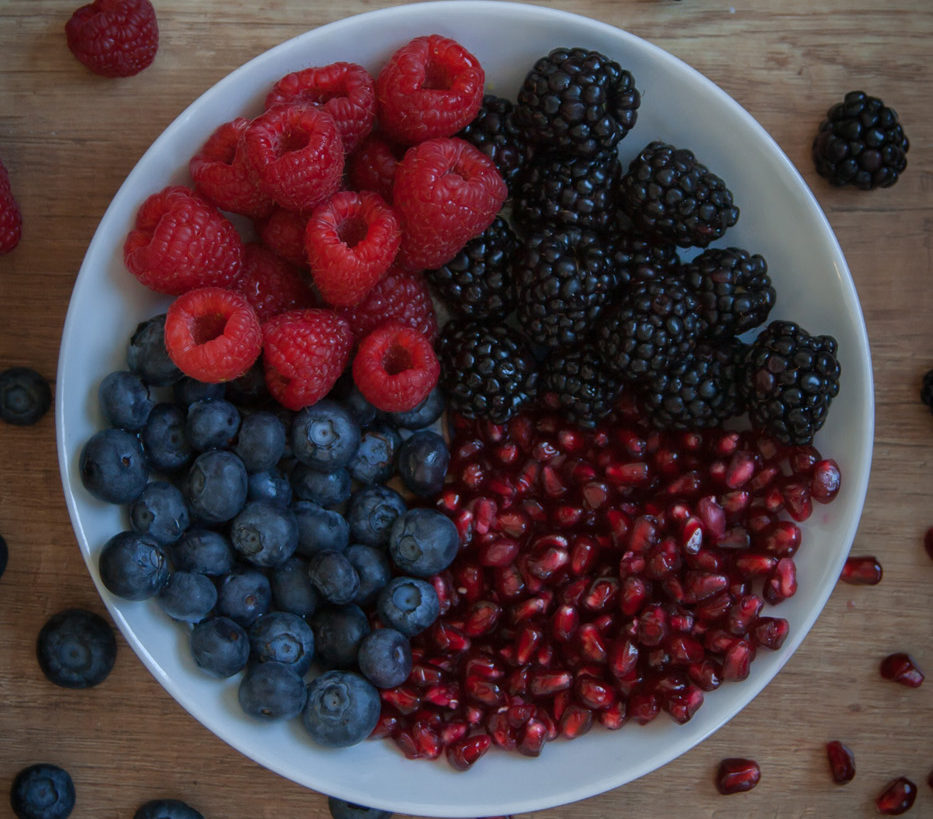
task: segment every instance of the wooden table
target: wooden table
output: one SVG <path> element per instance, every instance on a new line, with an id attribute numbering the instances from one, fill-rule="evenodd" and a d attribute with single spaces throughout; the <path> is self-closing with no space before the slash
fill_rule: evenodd
<path id="1" fill-rule="evenodd" d="M 885 568 L 879 587 L 839 586 L 801 648 L 767 689 L 727 727 L 663 769 L 604 795 L 534 815 L 541 818 L 590 819 L 614 816 L 727 817 L 874 816 L 873 798 L 890 778 L 907 774 L 921 790 L 911 815 L 933 816 L 933 791 L 925 781 L 933 768 L 933 679 L 916 691 L 880 680 L 877 661 L 891 650 L 907 650 L 933 674 L 931 629 L 933 565 L 920 542 L 933 517 L 933 416 L 918 400 L 921 375 L 933 366 L 933 7 L 928 0 L 722 0 L 569 0 L 550 4 L 594 16 L 648 39 L 697 67 L 745 106 L 777 140 L 811 185 L 838 235 L 862 299 L 873 351 L 877 407 L 874 460 L 867 502 L 852 553 L 877 555 Z M 121 182 L 153 139 L 200 93 L 249 58 L 306 29 L 389 3 L 347 0 L 332 3 L 156 0 L 162 40 L 155 64 L 135 78 L 115 82 L 90 75 L 67 51 L 62 27 L 78 2 L 0 0 L 0 151 L 24 215 L 21 247 L 0 260 L 0 367 L 29 364 L 54 381 L 61 329 L 76 272 L 99 220 Z M 35 635 L 50 614 L 70 605 L 105 612 L 78 551 L 62 496 L 51 413 L 31 429 L 0 425 L 0 529 L 12 552 L 0 589 L 0 816 L 7 816 L 7 790 L 17 770 L 35 761 L 54 761 L 71 771 L 79 793 L 75 818 L 129 817 L 144 799 L 168 795 L 186 799 L 210 817 L 326 817 L 326 799 L 258 766 L 218 740 L 178 706 L 143 667 L 120 636 L 117 666 L 103 686 L 77 693 L 48 684 L 35 662 Z M 815 174 L 808 152 L 814 129 L 828 105 L 855 87 L 879 96 L 897 109 L 913 143 L 906 173 L 893 189 L 866 193 L 832 189 Z M 745 796 L 721 797 L 713 787 L 713 772 L 721 757 L 752 755 L 764 770 L 759 788 Z M 856 751 L 858 776 L 844 789 L 830 783 L 823 746 L 830 739 L 842 739 Z"/>

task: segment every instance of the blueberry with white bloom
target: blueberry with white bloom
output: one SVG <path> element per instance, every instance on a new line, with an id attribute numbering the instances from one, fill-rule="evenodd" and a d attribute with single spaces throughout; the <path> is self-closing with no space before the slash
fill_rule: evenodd
<path id="1" fill-rule="evenodd" d="M 328 806 L 332 819 L 392 819 L 393 814 L 389 811 L 368 807 L 334 797 L 328 797 Z"/>
<path id="2" fill-rule="evenodd" d="M 176 403 L 186 408 L 197 401 L 206 400 L 217 400 L 225 398 L 226 388 L 223 382 L 218 383 L 202 382 L 189 376 L 185 376 L 173 385 L 173 396 Z"/>
<path id="3" fill-rule="evenodd" d="M 316 659 L 326 668 L 350 668 L 355 666 L 359 644 L 363 638 L 371 629 L 368 617 L 360 607 L 354 604 L 340 606 L 330 605 L 321 606 L 309 619 L 315 638 Z"/>
<path id="4" fill-rule="evenodd" d="M 419 577 L 429 577 L 447 568 L 453 561 L 460 547 L 459 533 L 454 523 L 442 513 L 430 508 L 416 508 L 407 511 L 396 520 L 391 529 L 389 540 L 389 553 L 394 563 L 402 572 Z"/>
<path id="5" fill-rule="evenodd" d="M 422 430 L 414 433 L 403 442 L 398 453 L 398 472 L 405 486 L 414 494 L 429 498 L 438 494 L 443 488 L 450 458 L 448 447 L 442 436 L 431 430 Z"/>
<path id="6" fill-rule="evenodd" d="M 329 550 L 323 550 L 314 553 L 309 560 L 309 574 L 312 584 L 321 596 L 328 602 L 339 605 L 350 603 L 356 598 L 360 585 L 360 577 L 350 560 L 341 552 Z"/>
<path id="7" fill-rule="evenodd" d="M 314 637 L 312 629 L 304 619 L 297 615 L 281 611 L 271 611 L 258 618 L 249 629 L 249 635 L 252 657 L 258 663 L 277 662 L 291 667 L 297 674 L 302 675 L 310 668 L 314 653 Z"/>
<path id="8" fill-rule="evenodd" d="M 124 531 L 113 536 L 105 543 L 98 557 L 98 567 L 101 581 L 110 592 L 124 599 L 138 601 L 153 597 L 167 584 L 174 570 L 169 548 L 149 536 L 130 531 Z"/>
<path id="9" fill-rule="evenodd" d="M 373 486 L 360 489 L 353 493 L 350 499 L 346 515 L 350 536 L 354 542 L 371 546 L 382 547 L 387 546 L 391 529 L 397 518 L 408 510 L 404 499 L 399 493 L 387 486 Z"/>
<path id="10" fill-rule="evenodd" d="M 271 584 L 266 575 L 257 569 L 249 568 L 240 568 L 223 577 L 218 588 L 218 598 L 217 609 L 218 613 L 228 617 L 248 628 L 262 615 L 271 609 Z"/>
<path id="11" fill-rule="evenodd" d="M 349 471 L 345 468 L 340 468 L 325 472 L 308 466 L 302 463 L 297 463 L 291 471 L 290 478 L 295 498 L 311 501 L 327 508 L 334 508 L 339 506 L 349 498 L 352 490 L 352 481 Z"/>
<path id="12" fill-rule="evenodd" d="M 144 427 L 155 404 L 147 384 L 139 374 L 126 370 L 110 372 L 100 383 L 98 390 L 99 403 L 104 416 L 110 425 L 132 431 L 139 431 Z"/>
<path id="13" fill-rule="evenodd" d="M 385 551 L 379 548 L 356 543 L 349 546 L 344 554 L 359 576 L 359 587 L 354 602 L 362 606 L 368 606 L 373 603 L 381 590 L 388 582 L 391 577 L 391 566 Z"/>
<path id="14" fill-rule="evenodd" d="M 189 466 L 194 457 L 194 451 L 185 434 L 186 415 L 184 410 L 176 404 L 166 403 L 159 403 L 154 406 L 140 435 L 146 456 L 153 469 L 168 474 L 177 473 Z"/>
<path id="15" fill-rule="evenodd" d="M 211 576 L 219 576 L 227 574 L 233 570 L 236 558 L 232 547 L 227 537 L 220 532 L 212 529 L 193 527 L 188 529 L 173 546 L 172 552 L 177 570 L 195 572 Z"/>
<path id="16" fill-rule="evenodd" d="M 158 387 L 168 386 L 176 383 L 184 376 L 169 356 L 164 339 L 164 330 L 166 319 L 166 313 L 160 313 L 138 324 L 128 343 L 126 359 L 130 370 L 140 375 L 147 384 Z"/>
<path id="17" fill-rule="evenodd" d="M 257 500 L 248 502 L 232 521 L 229 530 L 230 541 L 237 553 L 254 566 L 273 567 L 281 564 L 295 553 L 298 541 L 298 527 L 293 513 L 288 509 L 266 500 Z"/>
<path id="18" fill-rule="evenodd" d="M 378 688 L 392 688 L 405 682 L 411 672 L 413 663 L 411 647 L 408 637 L 397 630 L 389 627 L 372 630 L 361 642 L 358 651 L 358 665 L 363 675 Z"/>
<path id="19" fill-rule="evenodd" d="M 203 452 L 214 449 L 227 449 L 235 439 L 241 422 L 239 410 L 234 404 L 224 399 L 207 399 L 193 402 L 188 408 L 186 424 L 186 436 L 195 450 Z"/>
<path id="20" fill-rule="evenodd" d="M 345 517 L 335 510 L 329 509 L 311 501 L 299 500 L 293 502 L 290 508 L 295 515 L 298 526 L 298 555 L 309 556 L 318 551 L 325 550 L 344 551 L 349 543 L 350 527 Z"/>
<path id="21" fill-rule="evenodd" d="M 281 565 L 273 568 L 269 574 L 274 609 L 306 617 L 310 616 L 318 607 L 320 598 L 313 586 L 308 573 L 308 561 L 295 554 Z"/>
<path id="22" fill-rule="evenodd" d="M 167 583 L 156 596 L 156 600 L 162 610 L 170 617 L 181 622 L 198 623 L 210 614 L 217 602 L 218 597 L 217 588 L 209 576 L 195 572 L 175 571 Z"/>
<path id="23" fill-rule="evenodd" d="M 360 442 L 360 426 L 344 406 L 331 399 L 324 399 L 300 410 L 292 421 L 291 436 L 292 450 L 295 457 L 305 465 L 323 471 L 331 471 L 348 465 Z"/>
<path id="24" fill-rule="evenodd" d="M 280 506 L 286 507 L 291 504 L 293 497 L 293 492 L 290 480 L 279 469 L 272 469 L 268 471 L 248 473 L 248 487 L 247 500 L 265 500 Z"/>
<path id="25" fill-rule="evenodd" d="M 141 805 L 133 815 L 133 819 L 205 819 L 202 814 L 183 801 L 175 799 L 152 799 Z"/>
<path id="26" fill-rule="evenodd" d="M 358 743 L 370 736 L 378 721 L 381 708 L 381 700 L 377 689 L 360 675 L 352 671 L 340 670 L 330 670 L 316 677 L 309 685 L 307 703 L 303 712 L 303 724 L 313 740 L 326 747 L 347 747 Z"/>
<path id="27" fill-rule="evenodd" d="M 273 469 L 285 455 L 287 440 L 287 430 L 285 424 L 275 413 L 268 411 L 256 411 L 245 415 L 241 422 L 234 447 L 234 451 L 243 461 L 249 473 L 265 472 Z"/>
<path id="28" fill-rule="evenodd" d="M 175 543 L 188 528 L 190 523 L 189 511 L 183 494 L 174 484 L 160 480 L 150 482 L 128 508 L 130 523 L 133 530 L 142 534 L 147 534 L 163 544 Z"/>
<path id="29" fill-rule="evenodd" d="M 214 677 L 225 678 L 232 676 L 246 667 L 251 649 L 246 629 L 232 619 L 225 616 L 216 616 L 199 623 L 193 627 L 190 636 L 190 648 L 196 664 L 204 671 Z"/>
<path id="30" fill-rule="evenodd" d="M 445 406 L 444 394 L 439 386 L 435 386 L 423 400 L 411 410 L 389 414 L 389 420 L 397 426 L 403 429 L 414 430 L 421 429 L 429 426 L 439 419 Z"/>
<path id="31" fill-rule="evenodd" d="M 267 662 L 249 666 L 241 680 L 238 690 L 238 700 L 243 711 L 251 716 L 266 720 L 285 720 L 298 716 L 304 708 L 307 697 L 307 688 L 304 681 L 293 667 L 277 662 Z"/>
<path id="32" fill-rule="evenodd" d="M 84 487 L 98 499 L 115 504 L 127 504 L 139 496 L 148 481 L 149 475 L 148 465 L 137 436 L 122 429 L 108 428 L 94 433 L 83 446 L 79 460 L 79 471 Z"/>
<path id="33" fill-rule="evenodd" d="M 394 427 L 383 423 L 363 431 L 359 445 L 348 466 L 351 477 L 359 483 L 365 485 L 381 484 L 391 479 L 396 470 L 396 456 L 402 443 L 401 436 Z"/>
<path id="34" fill-rule="evenodd" d="M 380 619 L 387 627 L 393 628 L 405 635 L 411 637 L 423 631 L 434 623 L 439 615 L 440 607 L 438 596 L 433 586 L 426 581 L 418 578 L 399 576 L 390 580 L 380 593 L 377 600 L 376 609 Z"/>
<path id="35" fill-rule="evenodd" d="M 224 523 L 232 519 L 243 509 L 248 493 L 248 476 L 242 461 L 234 453 L 224 450 L 211 450 L 197 456 L 184 478 L 181 486 L 194 520 L 208 524 Z"/>

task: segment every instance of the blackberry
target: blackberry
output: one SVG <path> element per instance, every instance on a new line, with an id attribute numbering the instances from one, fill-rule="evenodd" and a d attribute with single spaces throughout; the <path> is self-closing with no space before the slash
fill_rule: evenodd
<path id="1" fill-rule="evenodd" d="M 558 349 L 551 352 L 542 365 L 540 390 L 548 401 L 560 408 L 573 423 L 583 427 L 592 427 L 610 412 L 622 388 L 621 382 L 607 372 L 596 352 L 591 347 L 580 347 L 570 350 Z"/>
<path id="2" fill-rule="evenodd" d="M 496 423 L 504 422 L 535 397 L 538 377 L 537 364 L 521 332 L 504 325 L 488 326 L 470 319 L 456 319 L 447 323 L 437 343 L 437 352 L 441 367 L 440 383 L 447 396 L 448 408 L 470 418 L 486 418 Z"/>
<path id="3" fill-rule="evenodd" d="M 921 385 L 920 396 L 922 402 L 930 408 L 931 412 L 933 412 L 933 368 L 924 374 Z"/>
<path id="4" fill-rule="evenodd" d="M 511 266 L 519 244 L 518 240 L 508 223 L 500 217 L 496 217 L 486 231 L 470 240 L 452 260 L 439 268 L 426 271 L 425 275 L 447 307 L 454 313 L 475 318 L 490 318 L 505 316 L 513 307 L 511 284 Z"/>
<path id="5" fill-rule="evenodd" d="M 671 277 L 656 280 L 636 283 L 618 302 L 604 312 L 596 324 L 594 334 L 594 342 L 608 370 L 625 381 L 638 381 L 666 371 L 676 362 L 688 356 L 696 345 L 702 326 L 697 310 L 696 298 L 683 282 Z"/>
<path id="6" fill-rule="evenodd" d="M 681 247 L 704 247 L 723 236 L 726 230 L 737 222 L 740 210 L 733 204 L 733 197 L 723 180 L 698 161 L 690 150 L 677 148 L 659 140 L 648 144 L 632 162 L 619 183 L 619 204 L 638 232 L 673 242 Z"/>
<path id="7" fill-rule="evenodd" d="M 599 52 L 584 48 L 558 48 L 537 60 L 527 75 L 519 91 L 514 115 L 516 124 L 529 142 L 553 151 L 591 158 L 611 151 L 635 124 L 640 100 L 633 75 L 618 64 Z"/>
<path id="8" fill-rule="evenodd" d="M 701 315 L 706 325 L 705 335 L 710 338 L 722 339 L 741 334 L 764 323 L 775 303 L 776 293 L 767 272 L 767 263 L 763 256 L 738 248 L 710 248 L 682 267 L 682 276 L 697 296 Z"/>
<path id="9" fill-rule="evenodd" d="M 614 233 L 610 241 L 611 247 L 611 264 L 615 279 L 615 287 L 626 289 L 634 282 L 653 280 L 671 275 L 679 269 L 680 261 L 676 247 L 673 243 L 653 241 L 628 231 Z"/>
<path id="10" fill-rule="evenodd" d="M 817 172 L 835 186 L 853 185 L 863 191 L 894 185 L 906 167 L 909 142 L 894 110 L 885 106 L 881 100 L 859 91 L 852 91 L 829 109 L 814 139 L 812 153 Z"/>
<path id="11" fill-rule="evenodd" d="M 513 290 L 518 321 L 531 340 L 544 347 L 574 346 L 584 336 L 611 296 L 613 277 L 609 261 L 609 246 L 594 232 L 578 228 L 555 230 L 545 228 L 532 234 L 522 243 L 513 270 Z"/>
<path id="12" fill-rule="evenodd" d="M 457 136 L 477 147 L 491 159 L 511 191 L 518 175 L 524 166 L 530 150 L 514 120 L 514 106 L 511 100 L 487 93 L 483 98 L 481 106 L 475 118 Z"/>
<path id="13" fill-rule="evenodd" d="M 528 163 L 519 177 L 512 203 L 512 214 L 518 226 L 531 230 L 544 224 L 578 227 L 605 232 L 615 221 L 615 190 L 621 169 L 618 156 L 614 153 L 593 159 L 583 158 L 570 158 L 555 154 L 546 154 Z"/>
<path id="14" fill-rule="evenodd" d="M 836 357 L 837 341 L 830 335 L 813 336 L 797 324 L 789 321 L 772 321 L 758 336 L 745 353 L 741 364 L 740 381 L 752 424 L 788 445 L 805 445 L 811 443 L 814 435 L 823 425 L 829 406 L 839 389 L 840 366 Z"/>

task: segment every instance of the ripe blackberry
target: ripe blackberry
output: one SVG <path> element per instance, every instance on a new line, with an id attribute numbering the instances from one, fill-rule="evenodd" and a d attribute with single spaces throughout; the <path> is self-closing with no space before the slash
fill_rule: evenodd
<path id="1" fill-rule="evenodd" d="M 776 293 L 767 272 L 767 263 L 763 256 L 738 248 L 709 248 L 682 267 L 682 275 L 697 297 L 700 313 L 706 325 L 705 337 L 723 339 L 741 334 L 764 323 L 775 303 Z"/>
<path id="2" fill-rule="evenodd" d="M 547 228 L 534 232 L 522 243 L 513 268 L 513 290 L 519 324 L 534 342 L 545 347 L 573 346 L 584 336 L 610 297 L 613 281 L 608 247 L 595 232 L 572 227 L 554 231 Z"/>
<path id="3" fill-rule="evenodd" d="M 634 282 L 654 280 L 671 275 L 679 268 L 680 260 L 674 243 L 656 241 L 643 237 L 636 233 L 625 230 L 614 234 L 610 241 L 611 247 L 611 264 L 615 277 L 615 287 L 626 288 Z"/>
<path id="4" fill-rule="evenodd" d="M 594 342 L 608 370 L 625 381 L 638 381 L 670 369 L 674 362 L 681 361 L 691 353 L 702 329 L 702 323 L 698 315 L 696 298 L 683 282 L 671 277 L 657 280 L 636 283 L 619 301 L 601 315 L 595 326 Z"/>
<path id="5" fill-rule="evenodd" d="M 813 336 L 797 324 L 789 321 L 772 321 L 758 336 L 744 354 L 741 365 L 740 380 L 752 424 L 788 445 L 805 445 L 811 443 L 814 435 L 822 426 L 832 399 L 838 394 L 840 366 L 836 357 L 837 341 L 830 335 Z"/>
<path id="6" fill-rule="evenodd" d="M 723 181 L 698 160 L 690 150 L 677 148 L 660 140 L 647 145 L 632 162 L 620 182 L 619 204 L 638 231 L 665 240 L 672 241 L 681 247 L 705 247 L 713 241 L 722 237 L 726 230 L 737 222 L 740 210 L 734 205 L 732 194 Z"/>
<path id="7" fill-rule="evenodd" d="M 608 230 L 615 220 L 615 191 L 621 168 L 617 154 L 601 155 L 594 159 L 574 158 L 550 153 L 534 157 L 519 176 L 513 198 L 512 215 L 519 226 L 531 230 L 546 224 L 579 227 L 602 232 Z"/>
<path id="8" fill-rule="evenodd" d="M 508 223 L 500 217 L 496 217 L 488 229 L 467 242 L 461 251 L 449 262 L 439 268 L 426 271 L 425 275 L 447 307 L 454 313 L 479 319 L 505 316 L 512 309 L 511 266 L 519 245 L 518 240 Z"/>
<path id="9" fill-rule="evenodd" d="M 457 136 L 469 142 L 486 154 L 494 163 L 511 191 L 516 179 L 526 162 L 530 150 L 514 121 L 514 106 L 511 100 L 491 94 L 485 94 L 480 109 L 476 116 Z"/>
<path id="10" fill-rule="evenodd" d="M 881 100 L 859 91 L 852 91 L 829 109 L 814 139 L 812 153 L 817 172 L 835 186 L 853 185 L 863 190 L 893 186 L 906 167 L 909 142 L 894 110 L 885 106 Z"/>
<path id="11" fill-rule="evenodd" d="M 558 48 L 536 61 L 520 88 L 515 109 L 515 122 L 530 143 L 543 146 L 548 150 L 591 158 L 614 149 L 618 142 L 635 126 L 640 99 L 632 74 L 601 53 L 584 48 Z"/>
<path id="12" fill-rule="evenodd" d="M 562 409 L 569 419 L 580 426 L 591 427 L 610 412 L 622 388 L 620 380 L 609 374 L 596 352 L 590 347 L 579 347 L 571 350 L 555 349 L 549 354 L 541 366 L 539 389 L 547 402 Z"/>
<path id="13" fill-rule="evenodd" d="M 933 368 L 924 374 L 921 387 L 920 394 L 921 401 L 930 408 L 931 412 L 933 412 Z"/>
<path id="14" fill-rule="evenodd" d="M 455 319 L 446 324 L 436 345 L 441 368 L 440 384 L 447 397 L 448 408 L 470 418 L 486 418 L 498 424 L 507 420 L 536 396 L 538 376 L 537 364 L 524 338 L 520 332 L 504 325 L 487 326 L 471 319 Z"/>

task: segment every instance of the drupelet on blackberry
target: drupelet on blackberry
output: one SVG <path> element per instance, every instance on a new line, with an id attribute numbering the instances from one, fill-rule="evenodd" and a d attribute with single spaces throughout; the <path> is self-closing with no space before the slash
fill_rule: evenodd
<path id="1" fill-rule="evenodd" d="M 615 279 L 615 288 L 626 288 L 634 282 L 653 280 L 673 275 L 679 271 L 680 261 L 676 246 L 672 243 L 647 239 L 628 228 L 614 233 L 610 239 L 611 253 L 611 263 Z"/>
<path id="2" fill-rule="evenodd" d="M 592 427 L 612 410 L 622 388 L 621 381 L 608 372 L 595 350 L 590 347 L 577 347 L 569 350 L 555 349 L 549 354 L 541 365 L 539 391 L 547 402 L 561 409 L 571 421 L 583 427 Z"/>
<path id="3" fill-rule="evenodd" d="M 469 142 L 486 154 L 492 160 L 511 191 L 517 178 L 529 155 L 530 149 L 514 121 L 514 106 L 511 100 L 491 94 L 485 94 L 481 106 L 475 118 L 457 136 Z"/>

